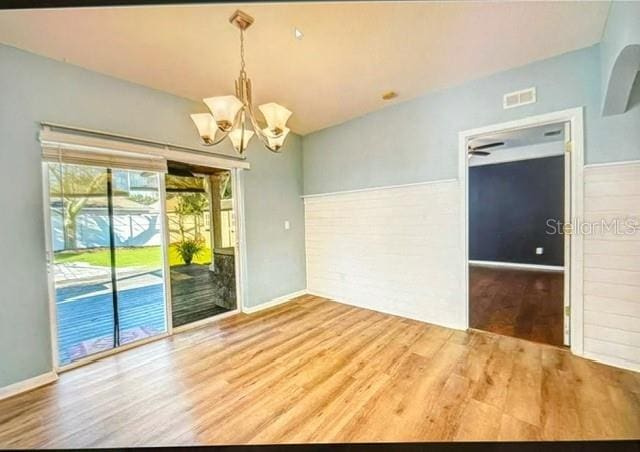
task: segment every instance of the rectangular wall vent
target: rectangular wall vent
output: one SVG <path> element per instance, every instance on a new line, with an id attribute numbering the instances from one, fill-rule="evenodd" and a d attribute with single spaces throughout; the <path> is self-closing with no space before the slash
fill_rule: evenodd
<path id="1" fill-rule="evenodd" d="M 504 109 L 512 108 L 534 103 L 536 102 L 536 90 L 535 86 L 530 88 L 526 89 L 505 94 L 503 98 L 503 105 Z"/>

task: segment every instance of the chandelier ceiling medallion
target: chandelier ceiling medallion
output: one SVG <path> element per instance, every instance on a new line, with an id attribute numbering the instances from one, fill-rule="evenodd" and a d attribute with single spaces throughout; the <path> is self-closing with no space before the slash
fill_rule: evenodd
<path id="1" fill-rule="evenodd" d="M 197 128 L 204 145 L 211 146 L 219 144 L 228 136 L 234 148 L 240 155 L 244 155 L 249 141 L 255 134 L 266 148 L 274 152 L 280 152 L 289 130 L 285 125 L 292 113 L 286 108 L 273 102 L 258 106 L 266 122 L 266 127 L 261 126 L 256 119 L 252 103 L 252 86 L 245 70 L 244 49 L 244 31 L 251 26 L 254 21 L 252 17 L 238 9 L 229 19 L 230 23 L 240 29 L 240 73 L 238 78 L 235 82 L 235 95 L 229 95 L 213 97 L 202 99 L 212 113 L 191 114 L 191 117 Z M 252 130 L 248 129 L 250 122 Z"/>

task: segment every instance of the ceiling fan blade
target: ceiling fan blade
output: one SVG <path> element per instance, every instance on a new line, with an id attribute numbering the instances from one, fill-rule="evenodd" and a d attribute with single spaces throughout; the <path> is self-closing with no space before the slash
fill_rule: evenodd
<path id="1" fill-rule="evenodd" d="M 485 151 L 470 150 L 468 153 L 471 156 L 488 156 L 492 153 Z"/>
<path id="2" fill-rule="evenodd" d="M 495 143 L 491 143 L 475 146 L 473 146 L 469 145 L 469 150 L 473 151 L 477 151 L 485 149 L 493 148 L 494 147 L 502 146 L 506 143 L 502 142 L 493 142 Z"/>

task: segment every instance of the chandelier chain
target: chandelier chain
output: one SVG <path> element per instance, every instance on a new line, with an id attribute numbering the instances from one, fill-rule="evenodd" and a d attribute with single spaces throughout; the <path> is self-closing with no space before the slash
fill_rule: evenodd
<path id="1" fill-rule="evenodd" d="M 241 67 L 241 74 L 246 74 L 245 67 L 244 46 L 244 30 L 240 30 L 240 47 Z"/>

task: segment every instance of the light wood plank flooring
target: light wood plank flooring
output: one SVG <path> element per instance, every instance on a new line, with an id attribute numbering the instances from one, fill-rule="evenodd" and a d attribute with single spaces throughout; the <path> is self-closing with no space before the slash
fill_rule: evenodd
<path id="1" fill-rule="evenodd" d="M 214 324 L 136 348 L 63 374 L 57 383 L 0 402 L 0 447 L 68 447 L 251 443 L 318 442 L 640 438 L 640 375 L 589 362 L 562 349 L 489 333 L 462 332 L 340 304 L 307 295 L 270 311 L 224 319 Z"/>

